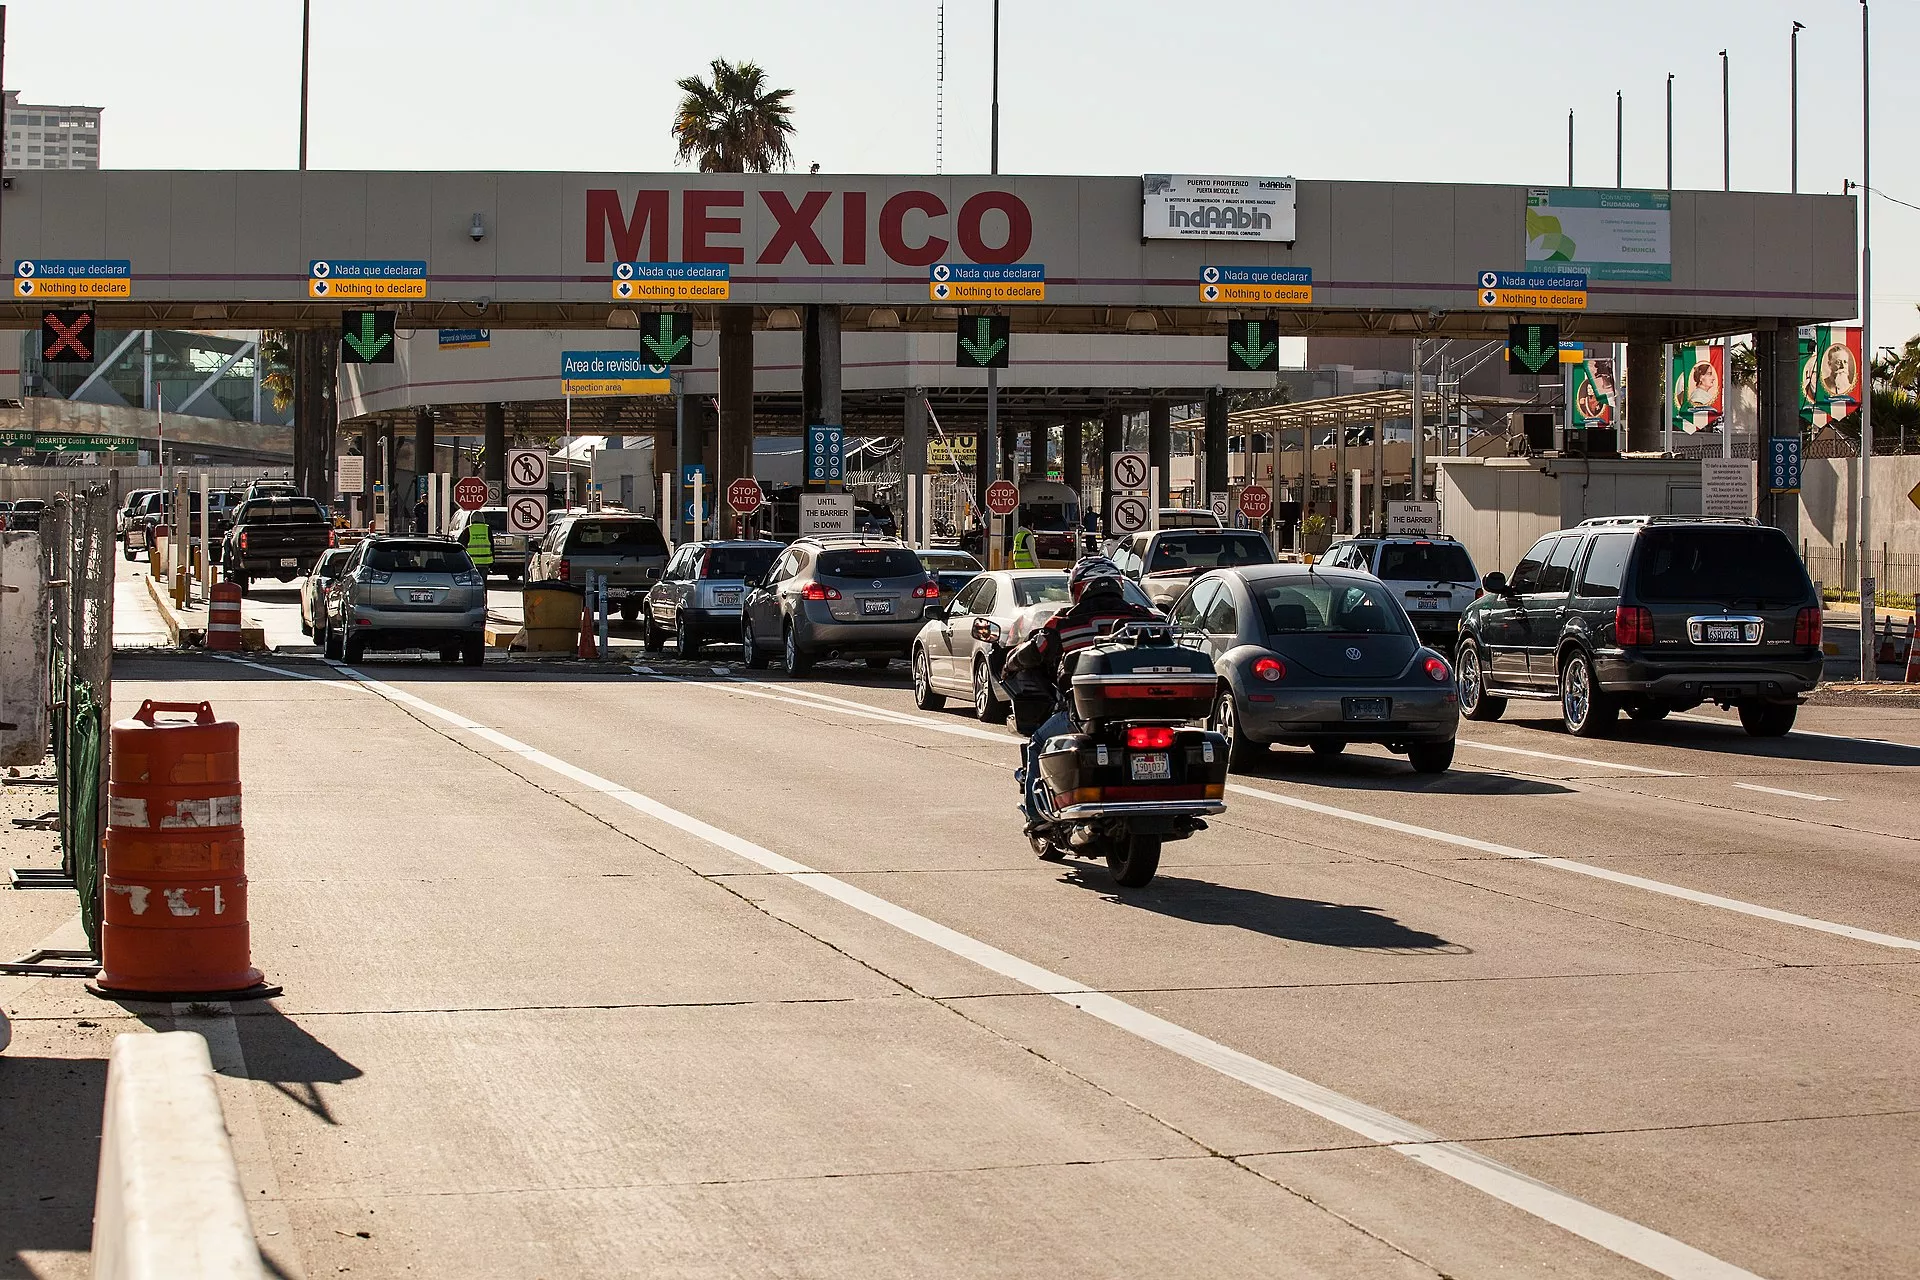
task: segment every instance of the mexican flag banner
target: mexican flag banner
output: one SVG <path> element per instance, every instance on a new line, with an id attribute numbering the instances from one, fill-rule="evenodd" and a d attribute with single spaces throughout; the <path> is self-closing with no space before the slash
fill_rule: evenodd
<path id="1" fill-rule="evenodd" d="M 1715 428 L 1724 414 L 1725 347 L 1717 345 L 1675 347 L 1673 358 L 1670 402 L 1674 427 L 1690 433 Z"/>
<path id="2" fill-rule="evenodd" d="M 1802 330 L 1800 341 L 1801 371 L 1801 392 L 1800 415 L 1803 422 L 1814 427 L 1845 419 L 1858 412 L 1862 394 L 1862 369 L 1861 330 L 1857 327 L 1820 326 Z"/>

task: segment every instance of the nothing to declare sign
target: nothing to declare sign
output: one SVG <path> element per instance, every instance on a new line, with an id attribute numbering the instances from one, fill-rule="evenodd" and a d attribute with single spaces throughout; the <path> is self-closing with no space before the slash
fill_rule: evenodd
<path id="1" fill-rule="evenodd" d="M 635 395 L 667 395 L 672 391 L 670 373 L 666 366 L 649 363 L 644 354 L 628 351 L 567 351 L 562 353 L 561 383 L 563 395 L 583 397 Z"/>
<path id="2" fill-rule="evenodd" d="M 1295 179 L 1288 177 L 1254 177 L 1148 174 L 1143 177 L 1142 235 L 1144 239 L 1198 239 L 1255 241 L 1289 243 L 1296 239 Z"/>

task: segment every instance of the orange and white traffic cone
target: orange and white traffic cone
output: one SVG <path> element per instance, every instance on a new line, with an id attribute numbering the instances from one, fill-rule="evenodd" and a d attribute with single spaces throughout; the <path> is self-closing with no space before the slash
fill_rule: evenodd
<path id="1" fill-rule="evenodd" d="M 1891 616 L 1882 615 L 1876 658 L 1876 663 L 1889 664 L 1896 661 L 1891 630 Z"/>
<path id="2" fill-rule="evenodd" d="M 1905 683 L 1911 684 L 1920 683 L 1920 645 L 1915 645 L 1910 638 L 1906 658 L 1906 664 L 1903 679 Z"/>
<path id="3" fill-rule="evenodd" d="M 598 652 L 592 611 L 590 606 L 583 601 L 579 642 L 577 648 L 577 657 L 584 659 L 594 659 L 598 657 Z"/>

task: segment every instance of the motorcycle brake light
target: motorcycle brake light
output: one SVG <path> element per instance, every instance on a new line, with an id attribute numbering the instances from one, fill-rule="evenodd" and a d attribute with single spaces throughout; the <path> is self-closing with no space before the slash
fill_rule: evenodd
<path id="1" fill-rule="evenodd" d="M 1174 739 L 1174 731 L 1171 727 L 1157 726 L 1129 727 L 1126 736 L 1126 744 L 1131 749 L 1165 749 L 1172 746 Z"/>

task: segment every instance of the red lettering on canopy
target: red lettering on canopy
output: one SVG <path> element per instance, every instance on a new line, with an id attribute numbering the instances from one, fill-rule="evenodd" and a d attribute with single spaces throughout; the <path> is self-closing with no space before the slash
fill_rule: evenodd
<path id="1" fill-rule="evenodd" d="M 607 241 L 610 231 L 615 261 L 668 261 L 668 193 L 663 190 L 642 190 L 635 193 L 632 218 L 627 218 L 617 191 L 589 189 L 586 193 L 586 240 L 587 262 L 604 263 L 608 261 Z M 643 260 L 641 248 L 643 234 L 646 240 L 647 250 Z"/>
<path id="2" fill-rule="evenodd" d="M 1008 191 L 979 192 L 967 199 L 960 210 L 956 229 L 962 251 L 968 259 L 976 263 L 995 264 L 1019 262 L 1032 242 L 1032 221 L 1030 212 L 1024 202 Z M 1007 217 L 1008 231 L 1006 242 L 997 248 L 988 248 L 982 236 L 982 221 L 985 213 L 996 208 Z"/>
<path id="3" fill-rule="evenodd" d="M 797 209 L 789 203 L 785 194 L 777 190 L 762 190 L 759 194 L 778 224 L 756 262 L 762 264 L 781 264 L 794 248 L 799 248 L 808 264 L 831 265 L 832 259 L 813 228 L 831 193 L 826 191 L 810 191 L 803 196 Z"/>
<path id="4" fill-rule="evenodd" d="M 867 260 L 867 193 L 863 191 L 847 191 L 842 194 L 842 261 L 844 265 L 864 265 Z"/>
<path id="5" fill-rule="evenodd" d="M 907 246 L 904 237 L 904 220 L 909 211 L 918 210 L 934 218 L 946 214 L 946 206 L 934 193 L 923 191 L 905 191 L 894 194 L 883 206 L 879 218 L 878 232 L 882 249 L 891 261 L 908 266 L 926 266 L 939 261 L 950 245 L 946 239 L 931 235 L 918 246 Z"/>
<path id="6" fill-rule="evenodd" d="M 714 208 L 739 208 L 744 206 L 744 193 L 737 190 L 709 190 L 689 189 L 684 192 L 683 211 L 683 243 L 682 262 L 720 262 L 736 264 L 745 262 L 744 251 L 739 246 L 713 245 L 708 238 L 715 234 L 739 234 L 742 224 L 738 217 L 716 217 L 709 211 Z"/>

